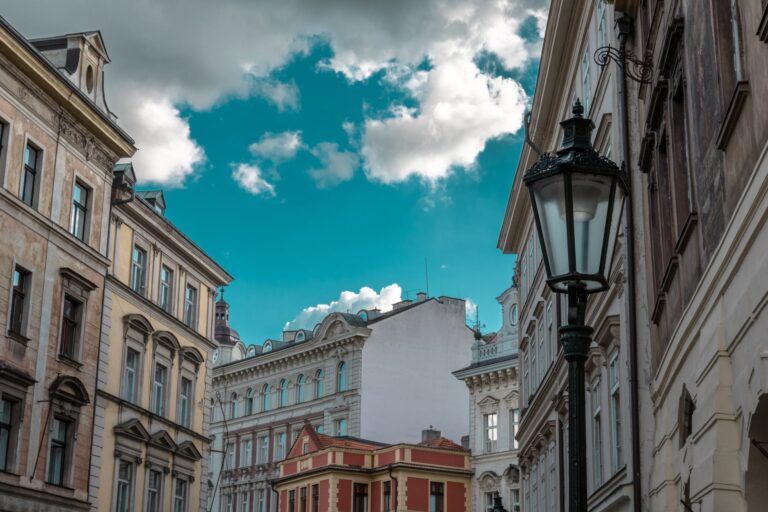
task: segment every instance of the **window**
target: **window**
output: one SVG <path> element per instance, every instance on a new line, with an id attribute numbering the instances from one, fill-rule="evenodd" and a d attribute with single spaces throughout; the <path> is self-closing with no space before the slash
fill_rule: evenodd
<path id="1" fill-rule="evenodd" d="M 679 446 L 680 448 L 684 447 L 688 438 L 693 432 L 693 427 L 692 423 L 695 410 L 695 402 L 684 384 L 679 400 L 678 413 L 678 430 Z"/>
<path id="2" fill-rule="evenodd" d="M 266 411 L 270 410 L 271 406 L 270 402 L 271 388 L 268 384 L 265 384 L 263 388 L 262 395 L 262 411 Z"/>
<path id="3" fill-rule="evenodd" d="M 137 403 L 138 399 L 139 371 L 141 354 L 132 348 L 128 347 L 126 350 L 124 370 L 123 393 L 123 398 L 128 401 L 133 403 Z"/>
<path id="4" fill-rule="evenodd" d="M 71 422 L 58 417 L 54 417 L 50 437 L 50 448 L 48 460 L 48 469 L 47 482 L 54 485 L 61 486 L 65 485 L 69 473 L 70 457 L 70 450 Z"/>
<path id="5" fill-rule="evenodd" d="M 538 351 L 536 339 L 536 332 L 535 327 L 532 328 L 529 346 L 530 356 L 530 366 L 531 364 L 530 373 L 531 389 L 532 395 L 537 390 L 539 382 L 538 376 L 539 374 L 538 368 L 539 364 L 538 357 Z"/>
<path id="6" fill-rule="evenodd" d="M 295 512 L 295 490 L 290 490 L 289 492 L 289 496 L 288 511 L 291 512 Z"/>
<path id="7" fill-rule="evenodd" d="M 161 267 L 160 276 L 159 305 L 163 310 L 169 313 L 172 311 L 172 298 L 174 278 L 174 273 L 168 266 L 164 265 Z"/>
<path id="8" fill-rule="evenodd" d="M 228 442 L 226 445 L 226 454 L 225 469 L 235 469 L 235 442 Z"/>
<path id="9" fill-rule="evenodd" d="M 275 435 L 275 460 L 281 460 L 285 457 L 286 443 L 286 432 L 282 432 Z"/>
<path id="10" fill-rule="evenodd" d="M 549 489 L 548 489 L 550 509 L 553 512 L 557 512 L 556 489 L 556 470 L 555 447 L 555 443 L 553 442 L 549 444 L 548 457 L 549 476 L 548 483 Z"/>
<path id="11" fill-rule="evenodd" d="M 175 482 L 174 503 L 174 512 L 187 512 L 187 494 L 188 482 L 183 479 L 177 478 Z"/>
<path id="12" fill-rule="evenodd" d="M 266 502 L 265 493 L 264 489 L 261 489 L 257 491 L 257 507 L 256 512 L 266 512 Z"/>
<path id="13" fill-rule="evenodd" d="M 13 271 L 12 282 L 12 293 L 10 309 L 10 319 L 9 332 L 22 336 L 26 335 L 26 321 L 29 299 L 29 289 L 31 278 L 31 274 L 16 264 Z"/>
<path id="14" fill-rule="evenodd" d="M 545 316 L 547 333 L 546 333 L 549 356 L 548 358 L 550 362 L 554 360 L 557 353 L 557 343 L 553 321 L 553 306 L 551 298 L 547 304 Z"/>
<path id="15" fill-rule="evenodd" d="M 188 326 L 194 328 L 196 323 L 197 305 L 197 289 L 190 285 L 186 286 L 185 294 L 184 323 Z"/>
<path id="16" fill-rule="evenodd" d="M 305 399 L 305 378 L 303 374 L 300 374 L 297 380 L 297 403 L 302 403 Z"/>
<path id="17" fill-rule="evenodd" d="M 513 449 L 518 449 L 518 442 L 516 438 L 519 426 L 519 409 L 515 408 L 510 410 L 510 447 Z"/>
<path id="18" fill-rule="evenodd" d="M 443 506 L 444 496 L 444 483 L 432 482 L 430 484 L 430 493 L 429 512 L 443 512 L 444 508 Z"/>
<path id="19" fill-rule="evenodd" d="M 247 467 L 251 466 L 252 462 L 252 439 L 244 439 L 242 442 L 242 450 L 240 462 L 240 467 Z"/>
<path id="20" fill-rule="evenodd" d="M 164 416 L 166 411 L 166 398 L 167 368 L 163 365 L 159 363 L 155 363 L 155 369 L 153 383 L 152 411 L 160 416 Z"/>
<path id="21" fill-rule="evenodd" d="M 260 436 L 258 440 L 259 446 L 258 456 L 257 459 L 257 463 L 262 464 L 266 464 L 268 461 L 269 439 L 268 436 Z"/>
<path id="22" fill-rule="evenodd" d="M 597 44 L 598 48 L 602 47 L 606 45 L 606 20 L 605 3 L 600 1 L 597 4 Z"/>
<path id="23" fill-rule="evenodd" d="M 368 484 L 354 483 L 353 492 L 353 512 L 368 512 Z"/>
<path id="24" fill-rule="evenodd" d="M 250 512 L 250 504 L 249 493 L 247 492 L 241 492 L 240 497 L 240 508 L 241 512 Z"/>
<path id="25" fill-rule="evenodd" d="M 20 402 L 4 396 L 0 400 L 0 471 L 11 471 L 14 460 L 16 440 L 18 432 L 19 414 Z"/>
<path id="26" fill-rule="evenodd" d="M 495 492 L 485 492 L 484 495 L 484 510 L 489 511 L 493 509 L 494 503 L 494 497 L 498 494 Z"/>
<path id="27" fill-rule="evenodd" d="M 133 509 L 132 503 L 133 495 L 133 477 L 134 469 L 132 463 L 121 459 L 118 463 L 117 487 L 116 498 L 116 512 L 131 512 Z"/>
<path id="28" fill-rule="evenodd" d="M 496 451 L 498 436 L 498 417 L 497 413 L 483 414 L 484 440 L 484 453 L 490 453 Z"/>
<path id="29" fill-rule="evenodd" d="M 582 59 L 582 87 L 583 103 L 585 115 L 588 115 L 590 111 L 591 97 L 590 63 L 589 54 L 589 47 L 587 46 Z"/>
<path id="30" fill-rule="evenodd" d="M 391 511 L 391 482 L 386 480 L 383 484 L 383 512 Z"/>
<path id="31" fill-rule="evenodd" d="M 524 404 L 528 405 L 529 401 L 528 398 L 531 393 L 530 387 L 529 372 L 529 360 L 527 350 L 523 352 L 523 398 Z"/>
<path id="32" fill-rule="evenodd" d="M 546 512 L 547 508 L 547 484 L 546 486 L 547 475 L 545 459 L 546 454 L 542 452 L 539 458 L 539 510 L 542 512 Z"/>
<path id="33" fill-rule="evenodd" d="M 60 345 L 60 356 L 75 362 L 78 358 L 78 354 L 80 337 L 80 329 L 82 310 L 82 303 L 74 299 L 65 294 L 64 299 L 61 330 Z"/>
<path id="34" fill-rule="evenodd" d="M 147 252 L 137 245 L 134 245 L 132 254 L 131 273 L 131 278 L 130 285 L 132 290 L 144 296 L 145 288 L 145 283 L 147 263 Z"/>
<path id="35" fill-rule="evenodd" d="M 254 397 L 254 393 L 252 388 L 248 388 L 246 392 L 245 399 L 245 410 L 244 415 L 252 415 L 253 413 Z"/>
<path id="36" fill-rule="evenodd" d="M 312 508 L 311 512 L 319 512 L 319 484 L 313 484 L 312 487 Z"/>
<path id="37" fill-rule="evenodd" d="M 314 427 L 316 432 L 321 434 L 324 433 L 324 424 L 321 423 L 315 427 Z"/>
<path id="38" fill-rule="evenodd" d="M 346 362 L 342 361 L 338 366 L 337 385 L 337 391 L 340 392 L 346 391 L 348 388 L 348 368 Z"/>
<path id="39" fill-rule="evenodd" d="M 324 396 L 324 371 L 321 369 L 316 372 L 315 379 L 315 399 L 320 398 Z"/>
<path id="40" fill-rule="evenodd" d="M 592 489 L 597 489 L 602 483 L 603 479 L 602 454 L 601 411 L 599 394 L 600 384 L 600 380 L 598 376 L 595 380 L 591 388 L 591 394 L 590 398 L 592 406 L 592 457 L 594 485 Z"/>
<path id="41" fill-rule="evenodd" d="M 520 510 L 520 493 L 518 489 L 513 489 L 510 491 L 511 501 L 511 505 L 510 512 L 516 512 Z"/>
<path id="42" fill-rule="evenodd" d="M 230 419 L 234 419 L 238 417 L 238 397 L 236 393 L 232 393 L 230 400 Z"/>
<path id="43" fill-rule="evenodd" d="M 148 475 L 147 492 L 147 512 L 161 512 L 161 499 L 163 475 L 161 471 L 154 470 L 150 470 Z"/>
<path id="44" fill-rule="evenodd" d="M 24 165 L 22 181 L 21 196 L 22 201 L 33 208 L 36 207 L 36 197 L 39 184 L 38 175 L 42 161 L 42 152 L 27 142 L 24 155 Z"/>
<path id="45" fill-rule="evenodd" d="M 186 377 L 182 377 L 180 383 L 179 400 L 178 421 L 180 425 L 189 428 L 191 423 L 191 407 L 190 407 L 192 400 L 192 381 Z"/>
<path id="46" fill-rule="evenodd" d="M 347 434 L 347 420 L 344 418 L 335 421 L 335 435 L 338 436 L 346 436 Z"/>
<path id="47" fill-rule="evenodd" d="M 81 240 L 86 241 L 86 235 L 88 208 L 89 191 L 87 187 L 80 182 L 76 180 L 73 190 L 72 209 L 70 223 L 70 233 Z"/>
<path id="48" fill-rule="evenodd" d="M 612 468 L 615 473 L 623 464 L 621 423 L 620 390 L 618 352 L 617 350 L 609 362 L 609 381 L 611 398 L 610 403 L 610 416 L 612 435 Z"/>
<path id="49" fill-rule="evenodd" d="M 538 379 L 540 384 L 542 382 L 547 371 L 549 364 L 549 360 L 546 353 L 546 340 L 544 334 L 544 322 L 539 320 L 538 325 L 538 357 L 540 362 L 539 367 L 539 374 Z"/>
<path id="50" fill-rule="evenodd" d="M 288 400 L 288 385 L 286 379 L 282 379 L 279 384 L 279 400 L 278 407 L 286 407 Z"/>
<path id="51" fill-rule="evenodd" d="M 300 491 L 299 512 L 307 512 L 307 487 L 301 487 Z"/>
<path id="52" fill-rule="evenodd" d="M 225 512 L 234 512 L 233 505 L 234 507 L 233 501 L 233 497 L 231 494 L 226 496 L 225 505 Z"/>

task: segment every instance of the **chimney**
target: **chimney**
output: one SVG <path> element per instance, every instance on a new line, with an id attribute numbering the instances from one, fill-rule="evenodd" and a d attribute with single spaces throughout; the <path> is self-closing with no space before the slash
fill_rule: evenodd
<path id="1" fill-rule="evenodd" d="M 424 292 L 418 292 L 416 296 L 417 296 L 417 302 L 422 302 L 426 300 L 427 298 L 427 294 Z"/>
<path id="2" fill-rule="evenodd" d="M 469 435 L 465 435 L 461 437 L 461 445 L 465 450 L 469 450 L 470 448 L 470 440 Z"/>
<path id="3" fill-rule="evenodd" d="M 422 443 L 429 443 L 438 440 L 441 436 L 441 432 L 437 430 L 434 430 L 432 426 L 430 425 L 429 429 L 422 430 Z"/>
<path id="4" fill-rule="evenodd" d="M 407 299 L 406 299 L 392 305 L 393 310 L 397 310 L 407 306 L 411 304 L 412 302 L 411 300 Z"/>

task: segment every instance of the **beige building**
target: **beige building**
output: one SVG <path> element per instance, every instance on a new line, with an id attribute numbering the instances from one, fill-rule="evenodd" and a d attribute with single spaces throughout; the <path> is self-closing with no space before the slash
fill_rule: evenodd
<path id="1" fill-rule="evenodd" d="M 567 366 L 558 337 L 558 327 L 565 323 L 567 315 L 565 297 L 552 293 L 545 283 L 546 276 L 528 192 L 522 181 L 523 174 L 540 158 L 530 145 L 525 145 L 519 161 L 498 244 L 503 252 L 517 254 L 514 280 L 519 289 L 519 360 L 521 416 L 517 437 L 521 480 L 521 511 L 567 511 L 568 485 L 568 390 Z M 627 245 L 623 228 L 615 245 L 609 291 L 591 296 L 586 310 L 586 323 L 595 329 L 586 366 L 586 434 L 588 507 L 590 511 L 630 511 L 639 504 L 640 481 L 637 477 L 639 458 L 635 455 L 640 443 L 639 431 L 633 423 L 633 407 L 640 399 L 636 379 L 632 379 L 633 368 L 647 368 L 648 362 L 633 358 L 632 344 L 636 342 L 630 327 L 632 301 L 628 296 L 625 276 Z M 614 64 L 603 67 L 597 65 L 594 56 L 597 49 L 609 45 L 618 48 L 620 44 L 614 30 L 616 14 L 611 4 L 598 0 L 553 0 L 550 7 L 530 125 L 531 138 L 541 151 L 553 152 L 561 146 L 563 131 L 558 123 L 570 117 L 573 104 L 577 97 L 583 103 L 586 116 L 594 121 L 593 145 L 601 155 L 620 163 L 625 160 L 621 116 L 621 76 Z"/>
<path id="2" fill-rule="evenodd" d="M 651 402 L 641 413 L 644 431 L 652 432 L 643 461 L 643 494 L 647 496 L 646 511 L 675 511 L 679 510 L 749 512 L 766 510 L 768 499 L 768 314 L 765 308 L 768 286 L 766 267 L 768 244 L 768 143 L 768 105 L 764 100 L 768 87 L 768 6 L 761 0 L 616 1 L 616 8 L 633 17 L 635 37 L 631 41 L 635 55 L 651 54 L 653 72 L 650 82 L 632 96 L 630 111 L 636 113 L 632 164 L 638 168 L 632 190 L 638 239 L 638 312 L 644 312 L 640 325 L 650 327 L 642 350 L 648 352 L 652 363 L 649 370 Z"/>
<path id="3" fill-rule="evenodd" d="M 128 197 L 115 206 L 110 223 L 111 238 L 109 252 L 112 261 L 107 278 L 96 396 L 96 422 L 94 426 L 91 489 L 94 510 L 191 512 L 205 509 L 210 436 L 207 402 L 210 392 L 214 331 L 214 304 L 217 287 L 228 284 L 232 278 L 217 264 L 164 217 L 165 204 L 162 192 L 136 192 L 132 200 Z M 115 168 L 116 183 L 133 182 L 131 163 L 120 163 Z"/>
<path id="4" fill-rule="evenodd" d="M 113 163 L 134 153 L 133 141 L 115 125 L 101 92 L 104 65 L 109 62 L 100 34 L 94 31 L 29 42 L 0 17 L 0 509 L 34 511 L 87 510 L 89 468 L 102 305 L 108 261 L 108 229 Z"/>

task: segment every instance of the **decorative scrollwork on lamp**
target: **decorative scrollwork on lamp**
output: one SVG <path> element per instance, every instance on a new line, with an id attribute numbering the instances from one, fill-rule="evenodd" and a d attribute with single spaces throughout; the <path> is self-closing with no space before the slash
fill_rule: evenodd
<path id="1" fill-rule="evenodd" d="M 624 70 L 625 75 L 632 80 L 638 83 L 645 84 L 650 84 L 651 82 L 653 68 L 652 63 L 652 56 L 649 51 L 643 59 L 635 55 L 631 50 L 625 49 L 624 50 L 610 46 L 602 46 L 595 51 L 594 56 L 594 60 L 599 66 L 603 67 L 611 61 L 618 63 Z"/>

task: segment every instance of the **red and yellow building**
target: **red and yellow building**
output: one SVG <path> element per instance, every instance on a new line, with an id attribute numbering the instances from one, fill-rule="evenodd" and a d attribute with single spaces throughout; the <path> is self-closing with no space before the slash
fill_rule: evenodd
<path id="1" fill-rule="evenodd" d="M 381 512 L 389 511 L 407 512 L 465 512 L 471 509 L 471 479 L 470 452 L 449 440 L 441 437 L 439 431 L 424 430 L 422 443 L 389 445 L 348 437 L 333 437 L 317 433 L 309 423 L 305 425 L 286 458 L 280 465 L 280 477 L 272 483 L 279 496 L 278 511 L 283 512 Z"/>

